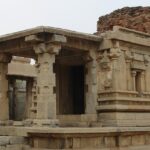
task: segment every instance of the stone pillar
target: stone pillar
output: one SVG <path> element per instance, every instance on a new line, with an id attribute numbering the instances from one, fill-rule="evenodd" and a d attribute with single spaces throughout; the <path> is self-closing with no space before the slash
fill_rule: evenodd
<path id="1" fill-rule="evenodd" d="M 119 91 L 119 87 L 120 81 L 118 79 L 119 75 L 119 71 L 120 71 L 118 68 L 118 59 L 120 55 L 121 51 L 119 48 L 111 48 L 110 51 L 110 57 L 112 61 L 112 86 L 113 90 L 117 91 L 118 89 Z"/>
<path id="2" fill-rule="evenodd" d="M 131 74 L 132 72 L 132 87 L 133 85 L 132 90 L 135 91 L 136 91 L 136 85 L 135 81 L 136 71 L 132 71 Z"/>
<path id="3" fill-rule="evenodd" d="M 96 56 L 95 52 L 90 52 L 90 53 L 87 57 L 89 58 L 86 58 L 86 70 L 87 68 L 86 81 L 87 88 L 86 95 L 86 103 L 85 101 L 86 105 L 85 112 L 87 114 L 96 114 L 97 99 L 98 95 L 97 86 L 97 70 L 98 64 L 97 66 Z"/>
<path id="4" fill-rule="evenodd" d="M 53 67 L 55 60 L 55 55 L 59 52 L 60 48 L 60 45 L 56 44 L 48 44 L 43 43 L 36 45 L 34 48 L 35 52 L 37 55 L 37 114 L 36 118 L 38 121 L 38 123 L 44 125 L 44 124 L 48 125 L 55 122 L 54 120 L 56 120 L 56 94 L 54 89 L 56 88 L 55 85 L 56 87 L 55 75 L 53 71 Z M 39 120 L 41 120 L 40 123 L 39 122 Z"/>
<path id="5" fill-rule="evenodd" d="M 145 71 L 144 71 L 142 72 L 141 73 L 141 92 L 145 92 L 146 91 L 145 86 L 146 82 L 145 81 Z"/>
<path id="6" fill-rule="evenodd" d="M 26 100 L 25 113 L 25 119 L 27 119 L 31 118 L 30 107 L 31 109 L 32 101 L 32 93 L 33 83 L 33 79 L 32 78 L 28 78 L 26 81 L 27 82 L 26 85 L 27 83 L 26 88 L 26 95 L 27 93 Z"/>
<path id="7" fill-rule="evenodd" d="M 16 95 L 16 83 L 15 85 L 16 81 L 14 78 L 11 78 L 9 81 L 9 85 L 10 83 L 9 88 L 9 99 L 10 97 L 9 102 L 9 120 L 14 120 L 15 118 L 15 111 L 16 107 L 15 103 Z"/>
<path id="8" fill-rule="evenodd" d="M 126 70 L 127 84 L 127 89 L 128 91 L 132 91 L 132 81 L 131 70 L 131 66 L 132 56 L 130 51 L 128 49 L 125 53 L 126 66 Z"/>
<path id="9" fill-rule="evenodd" d="M 8 63 L 10 62 L 11 58 L 10 56 L 6 55 L 1 53 L 0 56 L 0 120 L 2 121 L 9 120 L 9 109 L 8 94 L 8 81 L 6 76 L 8 72 Z"/>
<path id="10" fill-rule="evenodd" d="M 36 119 L 37 107 L 37 89 L 36 91 L 37 87 L 37 79 L 35 78 L 33 78 L 32 92 L 31 102 L 32 100 L 31 104 L 30 109 L 30 119 Z"/>
<path id="11" fill-rule="evenodd" d="M 131 75 L 130 71 L 131 73 L 130 60 L 126 60 L 126 64 L 127 68 L 126 67 L 127 72 L 126 76 L 127 74 L 127 90 L 130 91 L 132 90 L 132 86 L 131 82 L 132 78 L 131 80 Z"/>

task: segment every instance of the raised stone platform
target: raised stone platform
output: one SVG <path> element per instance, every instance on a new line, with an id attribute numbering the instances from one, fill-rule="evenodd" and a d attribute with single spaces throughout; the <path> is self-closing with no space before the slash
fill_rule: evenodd
<path id="1" fill-rule="evenodd" d="M 148 150 L 150 146 L 150 127 L 117 127 L 119 128 L 113 127 L 89 128 L 64 128 L 56 127 L 58 128 L 40 127 L 13 127 L 9 126 L 9 127 L 5 126 L 7 127 L 1 127 L 0 130 L 0 139 L 4 137 L 6 138 L 3 140 L 18 136 L 17 138 L 21 137 L 20 138 L 20 142 L 24 140 L 26 142 L 22 143 L 25 150 L 36 150 L 57 149 L 62 149 L 66 150 L 71 149 L 87 149 L 85 150 L 89 149 L 94 150 L 92 149 L 113 150 Z M 11 147 L 9 142 L 8 144 L 4 149 L 4 150 L 8 150 L 8 148 L 6 148 L 7 147 Z M 18 147 L 18 149 L 16 150 L 22 150 L 23 148 L 22 149 Z M 15 149 L 11 148 L 9 150 L 13 150 Z"/>

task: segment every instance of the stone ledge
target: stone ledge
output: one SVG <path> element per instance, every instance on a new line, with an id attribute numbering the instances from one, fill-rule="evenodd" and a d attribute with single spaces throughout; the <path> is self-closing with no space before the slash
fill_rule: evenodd
<path id="1" fill-rule="evenodd" d="M 127 104 L 109 104 L 105 105 L 101 104 L 101 105 L 96 107 L 97 111 L 102 112 L 108 112 L 112 111 L 123 112 L 150 112 L 150 105 L 144 104 L 145 105 L 137 104 L 131 104 L 133 105 Z"/>

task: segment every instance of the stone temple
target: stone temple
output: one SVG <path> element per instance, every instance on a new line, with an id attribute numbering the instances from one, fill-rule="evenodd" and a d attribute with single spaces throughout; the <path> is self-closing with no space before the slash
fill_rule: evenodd
<path id="1" fill-rule="evenodd" d="M 2 36 L 0 36 L 0 150 L 58 150 L 62 149 L 67 150 L 95 150 L 150 150 L 150 7 L 141 7 L 129 8 L 127 7 L 116 11 L 111 14 L 99 18 L 96 34 L 89 34 L 56 28 L 42 26 Z M 29 63 L 31 57 L 37 62 L 32 67 Z"/>

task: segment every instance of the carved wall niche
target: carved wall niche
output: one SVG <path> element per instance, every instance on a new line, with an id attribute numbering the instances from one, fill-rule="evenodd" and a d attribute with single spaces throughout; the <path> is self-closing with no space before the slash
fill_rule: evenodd
<path id="1" fill-rule="evenodd" d="M 139 92 L 137 93 L 141 95 L 144 91 L 145 93 L 146 88 L 145 90 L 147 80 L 145 76 L 145 75 L 147 72 L 148 71 L 147 68 L 149 66 L 149 62 L 150 60 L 149 55 L 138 53 L 132 52 L 132 57 L 130 63 L 130 68 L 132 79 L 132 90 L 137 92 Z"/>

